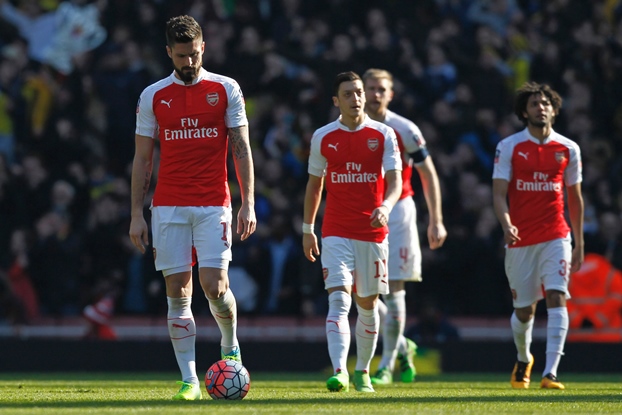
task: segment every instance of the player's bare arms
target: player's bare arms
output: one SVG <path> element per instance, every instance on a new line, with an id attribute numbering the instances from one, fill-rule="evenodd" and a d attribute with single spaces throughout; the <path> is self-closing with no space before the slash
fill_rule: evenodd
<path id="1" fill-rule="evenodd" d="M 433 250 L 442 247 L 447 237 L 447 232 L 443 222 L 442 209 L 442 200 L 439 179 L 431 156 L 427 156 L 423 163 L 415 165 L 421 179 L 423 188 L 424 195 L 428 208 L 430 218 L 427 232 L 429 247 Z"/>
<path id="2" fill-rule="evenodd" d="M 254 208 L 254 168 L 251 151 L 248 126 L 245 125 L 228 129 L 228 135 L 231 145 L 236 173 L 241 192 L 242 204 L 238 213 L 237 220 L 237 233 L 241 235 L 241 240 L 247 239 L 256 229 L 256 218 Z"/>
<path id="3" fill-rule="evenodd" d="M 148 227 L 143 215 L 144 201 L 150 187 L 153 162 L 154 140 L 147 136 L 135 135 L 136 150 L 132 167 L 131 188 L 131 219 L 129 235 L 133 245 L 137 247 L 141 253 L 145 253 L 146 247 L 149 243 L 148 238 Z"/>
<path id="4" fill-rule="evenodd" d="M 304 223 L 312 225 L 314 224 L 321 200 L 322 191 L 324 186 L 324 178 L 309 174 L 309 177 L 305 193 L 303 219 Z M 320 252 L 317 238 L 314 232 L 306 233 L 303 232 L 303 251 L 305 256 L 309 261 L 314 262 L 316 261 L 316 256 L 320 255 Z"/>

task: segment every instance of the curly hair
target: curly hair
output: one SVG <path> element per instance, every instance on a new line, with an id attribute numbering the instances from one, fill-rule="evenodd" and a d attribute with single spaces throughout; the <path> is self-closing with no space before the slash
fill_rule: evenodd
<path id="1" fill-rule="evenodd" d="M 534 82 L 525 82 L 516 92 L 514 111 L 519 120 L 526 124 L 528 119 L 524 115 L 527 109 L 527 103 L 531 95 L 545 95 L 551 103 L 555 113 L 557 115 L 562 106 L 562 97 L 547 84 L 541 84 Z"/>

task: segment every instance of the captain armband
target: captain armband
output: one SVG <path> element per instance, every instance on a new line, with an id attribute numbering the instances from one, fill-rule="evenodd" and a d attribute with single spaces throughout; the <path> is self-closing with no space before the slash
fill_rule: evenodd
<path id="1" fill-rule="evenodd" d="M 420 147 L 417 151 L 410 153 L 409 154 L 415 164 L 421 163 L 429 156 L 429 152 L 427 148 L 425 147 Z"/>

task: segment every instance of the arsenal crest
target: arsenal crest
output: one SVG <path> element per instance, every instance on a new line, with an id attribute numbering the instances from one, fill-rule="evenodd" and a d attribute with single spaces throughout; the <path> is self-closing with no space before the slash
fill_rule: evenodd
<path id="1" fill-rule="evenodd" d="M 372 151 L 378 150 L 379 144 L 378 138 L 369 138 L 367 141 L 368 148 Z"/>
<path id="2" fill-rule="evenodd" d="M 562 152 L 556 152 L 555 154 L 555 158 L 558 163 L 562 163 L 565 159 L 566 158 L 564 153 Z"/>
<path id="3" fill-rule="evenodd" d="M 207 103 L 212 106 L 214 106 L 218 104 L 219 98 L 219 94 L 217 93 L 208 93 L 206 96 Z"/>

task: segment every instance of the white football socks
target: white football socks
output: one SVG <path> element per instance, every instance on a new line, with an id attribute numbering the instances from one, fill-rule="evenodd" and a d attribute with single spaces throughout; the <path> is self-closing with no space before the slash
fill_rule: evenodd
<path id="1" fill-rule="evenodd" d="M 547 309 L 548 318 L 547 325 L 547 336 L 546 359 L 545 370 L 544 368 L 543 376 L 549 374 L 549 373 L 557 377 L 557 369 L 560 362 L 564 347 L 569 325 L 569 319 L 566 306 Z"/>
<path id="2" fill-rule="evenodd" d="M 520 321 L 514 312 L 511 317 L 511 326 L 514 340 L 517 350 L 517 359 L 522 362 L 530 362 L 530 348 L 532 341 L 532 337 L 534 321 L 534 318 L 530 319 L 526 324 Z"/>
<path id="3" fill-rule="evenodd" d="M 167 319 L 168 330 L 174 350 L 177 362 L 181 372 L 183 381 L 185 382 L 197 384 L 199 383 L 196 372 L 195 349 L 196 327 L 191 308 L 191 297 L 173 298 L 167 297 L 168 310 Z"/>
<path id="4" fill-rule="evenodd" d="M 393 371 L 396 357 L 398 352 L 398 346 L 402 346 L 400 352 L 405 353 L 406 349 L 406 342 L 403 336 L 405 325 L 406 314 L 405 295 L 405 291 L 402 290 L 383 296 L 387 311 L 382 321 L 382 328 L 383 350 L 381 362 L 379 364 L 379 368 L 388 368 Z M 382 302 L 378 302 L 379 306 Z"/>
<path id="5" fill-rule="evenodd" d="M 352 302 L 352 296 L 343 291 L 336 291 L 328 295 L 329 307 L 326 320 L 326 332 L 329 355 L 335 372 L 340 371 L 348 375 L 347 362 L 347 358 L 351 340 L 351 334 L 348 316 Z"/>
<path id="6" fill-rule="evenodd" d="M 230 353 L 234 348 L 240 346 L 237 337 L 237 310 L 235 297 L 230 289 L 228 289 L 220 298 L 213 300 L 208 298 L 209 306 L 211 312 L 221 332 L 221 346 L 224 353 Z"/>
<path id="7" fill-rule="evenodd" d="M 356 370 L 363 370 L 369 372 L 371 361 L 375 351 L 377 342 L 380 322 L 377 309 L 367 310 L 362 308 L 357 304 L 358 317 L 355 330 L 356 336 L 357 355 Z"/>

